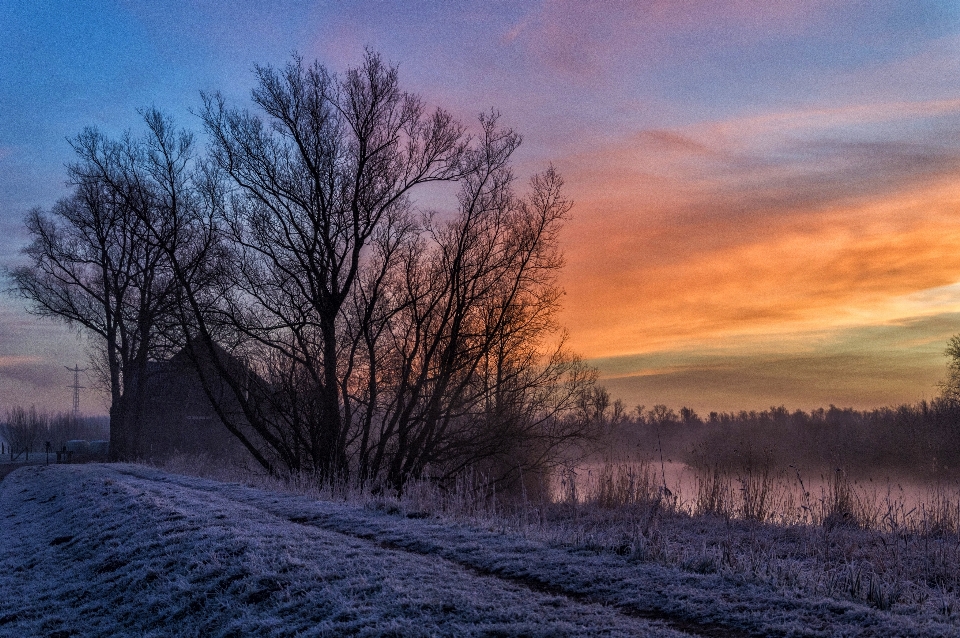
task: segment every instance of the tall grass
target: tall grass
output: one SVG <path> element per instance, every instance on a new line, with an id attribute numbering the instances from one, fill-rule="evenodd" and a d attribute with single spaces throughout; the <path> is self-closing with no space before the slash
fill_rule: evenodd
<path id="1" fill-rule="evenodd" d="M 171 472 L 294 492 L 319 499 L 378 506 L 413 515 L 440 515 L 466 519 L 513 515 L 522 510 L 548 511 L 564 519 L 574 511 L 600 510 L 609 518 L 614 514 L 649 509 L 693 518 L 708 517 L 782 525 L 869 530 L 887 533 L 960 537 L 960 485 L 933 484 L 916 502 L 909 501 L 903 487 L 889 483 L 882 487 L 851 479 L 841 468 L 806 480 L 797 468 L 775 468 L 768 457 L 747 454 L 739 464 L 710 464 L 692 469 L 694 487 L 688 499 L 681 485 L 668 486 L 658 467 L 648 461 L 605 461 L 588 468 L 567 467 L 548 479 L 549 484 L 533 490 L 530 498 L 523 487 L 501 494 L 483 475 L 469 470 L 459 475 L 452 486 L 443 488 L 426 478 L 408 483 L 402 495 L 384 485 L 362 485 L 344 482 L 319 483 L 307 473 L 272 478 L 253 466 L 219 462 L 204 455 L 178 455 L 160 462 L 157 466 Z"/>
<path id="2" fill-rule="evenodd" d="M 594 492 L 588 496 L 598 506 L 606 509 L 637 506 L 649 503 L 662 494 L 662 486 L 658 485 L 656 473 L 648 463 L 605 463 L 599 470 Z"/>

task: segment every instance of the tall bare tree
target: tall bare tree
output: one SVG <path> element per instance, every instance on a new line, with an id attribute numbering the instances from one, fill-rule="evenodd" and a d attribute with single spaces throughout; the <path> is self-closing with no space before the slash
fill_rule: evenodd
<path id="1" fill-rule="evenodd" d="M 466 143 L 461 127 L 442 109 L 428 114 L 419 97 L 399 91 L 396 69 L 387 66 L 375 54 L 368 54 L 363 65 L 337 80 L 318 64 L 307 66 L 298 58 L 281 71 L 268 67 L 257 68 L 260 85 L 253 98 L 269 118 L 268 123 L 244 111 L 227 109 L 219 96 L 206 97 L 203 117 L 213 142 L 213 158 L 234 183 L 236 192 L 226 220 L 229 239 L 236 248 L 237 284 L 222 314 L 252 348 L 261 350 L 261 360 L 281 366 L 269 372 L 310 384 L 309 397 L 296 397 L 297 408 L 255 410 L 260 435 L 273 442 L 285 465 L 331 477 L 345 472 L 349 424 L 345 422 L 342 370 L 344 359 L 343 310 L 352 293 L 363 264 L 365 250 L 377 234 L 407 226 L 408 193 L 419 184 L 459 178 Z"/>
<path id="2" fill-rule="evenodd" d="M 383 322 L 353 322 L 376 332 L 366 336 L 366 391 L 350 396 L 365 410 L 358 434 L 358 471 L 361 477 L 384 474 L 395 485 L 430 468 L 444 477 L 468 466 L 486 462 L 486 470 L 507 475 L 537 466 L 575 436 L 584 434 L 585 421 L 567 418 L 594 377 L 576 358 L 565 354 L 561 348 L 549 353 L 543 338 L 556 330 L 554 319 L 560 293 L 554 281 L 562 262 L 555 237 L 571 205 L 561 196 L 562 181 L 553 168 L 532 179 L 527 197 L 515 196 L 509 158 L 521 141 L 514 132 L 498 128 L 495 116 L 481 117 L 481 136 L 466 158 L 457 214 L 446 220 L 429 219 L 417 241 L 411 242 L 396 266 L 401 274 L 383 296 L 396 302 Z"/>
<path id="3" fill-rule="evenodd" d="M 419 97 L 400 91 L 396 69 L 369 52 L 360 67 L 337 78 L 317 63 L 307 66 L 298 58 L 281 70 L 258 67 L 259 86 L 252 97 L 267 118 L 227 107 L 220 96 L 206 96 L 203 118 L 212 141 L 212 158 L 232 185 L 222 218 L 223 242 L 233 248 L 214 306 L 194 305 L 194 331 L 208 354 L 198 353 L 233 391 L 230 400 L 253 434 L 244 440 L 267 467 L 313 472 L 322 480 L 350 476 L 368 480 L 382 476 L 397 486 L 431 466 L 445 473 L 497 456 L 521 441 L 537 440 L 536 459 L 553 452 L 581 426 L 565 416 L 577 395 L 594 378 L 574 357 L 544 350 L 544 338 L 556 330 L 553 320 L 559 295 L 554 276 L 561 263 L 555 238 L 570 205 L 561 195 L 562 181 L 552 169 L 532 180 L 529 196 L 515 195 L 510 160 L 520 136 L 498 126 L 496 115 L 481 117 L 481 135 L 473 141 L 444 110 L 427 111 Z M 460 181 L 459 209 L 443 215 L 422 215 L 410 199 L 418 186 L 439 181 Z M 240 368 L 216 353 L 216 332 L 246 364 Z"/>
<path id="4" fill-rule="evenodd" d="M 96 368 L 102 372 L 111 394 L 111 456 L 116 459 L 136 459 L 141 453 L 137 446 L 149 359 L 162 357 L 170 349 L 178 287 L 167 261 L 164 246 L 174 243 L 171 235 L 159 244 L 147 230 L 169 227 L 170 211 L 184 205 L 181 198 L 195 189 L 189 185 L 191 170 L 193 138 L 186 132 L 175 133 L 169 121 L 154 110 L 144 113 L 149 132 L 142 139 L 126 135 L 120 140 L 111 140 L 95 129 L 87 129 L 71 142 L 79 160 L 68 167 L 74 193 L 58 202 L 48 213 L 34 209 L 25 221 L 33 241 L 23 251 L 30 263 L 12 272 L 19 293 L 30 302 L 30 311 L 77 326 L 93 338 Z M 166 157 L 155 153 L 161 146 L 168 151 Z"/>

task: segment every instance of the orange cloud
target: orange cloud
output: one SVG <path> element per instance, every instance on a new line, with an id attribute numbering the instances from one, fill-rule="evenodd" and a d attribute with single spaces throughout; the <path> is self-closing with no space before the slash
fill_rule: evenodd
<path id="1" fill-rule="evenodd" d="M 687 405 L 703 415 L 710 411 L 760 410 L 773 406 L 785 405 L 790 409 L 813 409 L 831 404 L 862 409 L 916 402 L 922 398 L 930 399 L 943 373 L 943 366 L 928 366 L 928 357 L 912 352 L 905 356 L 877 351 L 864 354 L 827 355 L 819 352 L 812 356 L 750 356 L 725 358 L 723 364 L 690 365 L 656 373 L 604 379 L 603 383 L 612 394 L 631 406 L 642 404 L 649 407 L 658 402 L 676 408 Z"/>
<path id="2" fill-rule="evenodd" d="M 864 326 L 782 335 L 764 342 L 755 338 L 730 337 L 702 347 L 595 360 L 603 373 L 603 383 L 611 392 L 629 405 L 662 403 L 675 407 L 686 405 L 703 413 L 711 410 L 734 411 L 784 405 L 793 408 L 811 409 L 832 404 L 863 409 L 914 402 L 933 397 L 945 372 L 944 345 L 960 324 L 960 312 L 947 313 L 871 326 Z"/>
<path id="3" fill-rule="evenodd" d="M 712 125 L 681 131 L 645 131 L 618 145 L 570 159 L 565 169 L 576 201 L 575 218 L 567 227 L 566 321 L 576 347 L 589 357 L 612 356 L 670 348 L 746 334 L 769 335 L 886 322 L 926 312 L 916 294 L 960 282 L 960 188 L 954 176 L 960 165 L 960 150 L 930 141 L 901 141 L 883 122 L 899 121 L 890 108 L 871 107 L 824 113 L 790 114 Z M 857 139 L 822 138 L 825 120 L 847 124 L 858 117 L 865 123 L 880 122 L 882 126 Z M 939 102 L 900 111 L 911 117 L 952 114 L 960 110 L 960 102 Z"/>

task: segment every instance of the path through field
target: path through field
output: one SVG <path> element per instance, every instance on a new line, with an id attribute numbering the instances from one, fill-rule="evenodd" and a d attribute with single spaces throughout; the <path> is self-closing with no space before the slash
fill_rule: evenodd
<path id="1" fill-rule="evenodd" d="M 392 514 L 124 465 L 24 467 L 0 482 L 0 636 L 249 636 L 382 635 L 572 636 L 957 635 L 957 625 L 923 622 L 843 601 L 803 599 L 767 586 L 717 574 L 696 574 L 618 556 L 550 546 L 520 537 L 427 519 L 408 519 Z"/>

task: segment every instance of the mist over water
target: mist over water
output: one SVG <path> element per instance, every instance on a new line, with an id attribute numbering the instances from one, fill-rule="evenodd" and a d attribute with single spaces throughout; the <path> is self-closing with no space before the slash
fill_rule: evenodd
<path id="1" fill-rule="evenodd" d="M 878 525 L 887 526 L 920 517 L 932 508 L 943 507 L 945 500 L 960 506 L 960 480 L 943 478 L 923 480 L 913 476 L 879 475 L 875 477 L 851 478 L 841 470 L 817 470 L 803 472 L 794 467 L 779 471 L 772 468 L 758 468 L 766 474 L 757 478 L 755 471 L 730 469 L 715 475 L 708 469 L 694 467 L 683 462 L 654 460 L 638 462 L 595 461 L 569 468 L 555 476 L 551 493 L 555 501 L 569 501 L 574 495 L 578 502 L 589 502 L 597 499 L 605 489 L 604 482 L 624 476 L 633 477 L 635 485 L 646 481 L 653 489 L 653 494 L 670 499 L 680 510 L 695 514 L 703 512 L 705 492 L 713 481 L 722 481 L 734 508 L 750 482 L 762 481 L 756 488 L 766 490 L 764 506 L 769 520 L 779 522 L 817 522 L 817 512 L 829 511 L 835 504 L 838 488 L 843 490 L 852 507 Z"/>

